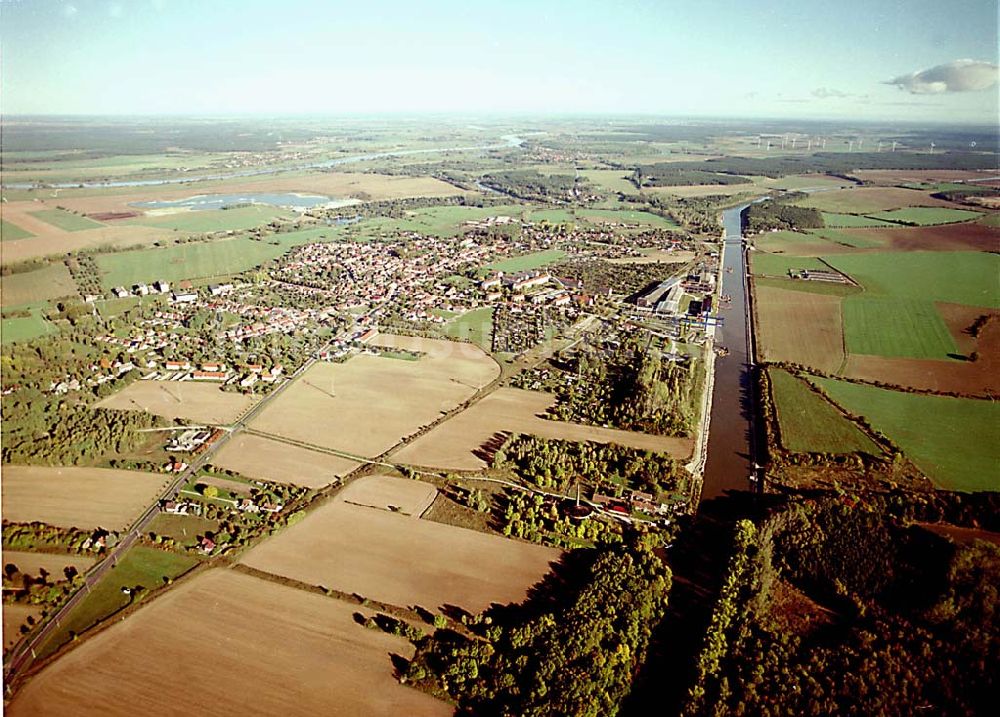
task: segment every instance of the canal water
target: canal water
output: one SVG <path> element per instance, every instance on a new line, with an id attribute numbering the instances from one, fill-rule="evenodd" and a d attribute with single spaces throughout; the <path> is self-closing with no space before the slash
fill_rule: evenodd
<path id="1" fill-rule="evenodd" d="M 732 301 L 720 306 L 721 326 L 716 329 L 716 347 L 726 347 L 728 355 L 716 357 L 711 417 L 702 495 L 702 500 L 718 497 L 730 490 L 746 491 L 753 487 L 749 478 L 753 466 L 751 450 L 754 402 L 748 343 L 748 305 L 745 257 L 742 244 L 740 215 L 745 205 L 724 211 L 725 240 L 722 256 L 723 269 L 721 293 L 731 295 Z"/>

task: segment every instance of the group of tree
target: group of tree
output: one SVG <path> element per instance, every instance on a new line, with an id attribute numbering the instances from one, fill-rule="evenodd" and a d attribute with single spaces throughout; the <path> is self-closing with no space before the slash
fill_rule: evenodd
<path id="1" fill-rule="evenodd" d="M 586 180 L 569 175 L 557 174 L 543 174 L 535 170 L 511 170 L 500 172 L 492 172 L 483 176 L 480 180 L 481 184 L 501 193 L 526 200 L 553 201 L 573 201 L 588 193 L 590 189 Z"/>
<path id="2" fill-rule="evenodd" d="M 776 229 L 781 230 L 790 230 L 814 228 L 820 228 L 825 225 L 822 214 L 819 210 L 791 205 L 781 201 L 768 201 L 752 204 L 744 211 L 743 218 L 745 227 L 749 233 L 757 233 Z"/>
<path id="3" fill-rule="evenodd" d="M 635 489 L 657 493 L 683 491 L 687 484 L 688 476 L 683 466 L 670 455 L 632 448 L 612 443 L 576 442 L 517 434 L 507 439 L 494 455 L 494 466 L 509 469 L 523 480 L 544 489 L 555 491 L 566 491 L 579 481 L 604 491 L 621 493 L 626 490 Z"/>
<path id="4" fill-rule="evenodd" d="M 632 536 L 625 544 L 600 548 L 580 584 L 562 585 L 558 593 L 534 605 L 491 612 L 472 620 L 467 634 L 441 629 L 418 643 L 418 649 L 405 675 L 405 681 L 435 692 L 445 692 L 458 703 L 460 714 L 494 717 L 603 716 L 616 715 L 625 696 L 629 693 L 634 673 L 646 654 L 652 630 L 664 614 L 671 585 L 671 573 L 652 550 L 652 539 Z"/>
<path id="5" fill-rule="evenodd" d="M 676 163 L 661 163 L 650 165 L 642 165 L 635 168 L 628 179 L 638 188 L 691 185 L 723 185 L 747 183 L 751 181 L 747 177 L 698 169 L 682 168 L 678 167 Z"/>

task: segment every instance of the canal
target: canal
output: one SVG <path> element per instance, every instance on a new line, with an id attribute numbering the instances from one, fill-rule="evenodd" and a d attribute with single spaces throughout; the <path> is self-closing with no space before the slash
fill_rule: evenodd
<path id="1" fill-rule="evenodd" d="M 754 487 L 749 479 L 753 468 L 754 383 L 752 379 L 752 360 L 746 263 L 741 233 L 741 214 L 746 205 L 724 211 L 725 240 L 722 255 L 722 294 L 731 296 L 731 302 L 720 302 L 721 325 L 716 330 L 716 347 L 724 347 L 729 353 L 716 359 L 707 456 L 704 472 L 702 500 L 712 499 L 732 490 L 746 491 Z"/>

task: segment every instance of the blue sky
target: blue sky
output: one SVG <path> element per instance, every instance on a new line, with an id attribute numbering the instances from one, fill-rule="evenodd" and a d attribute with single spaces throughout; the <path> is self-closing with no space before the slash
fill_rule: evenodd
<path id="1" fill-rule="evenodd" d="M 996 122 L 998 87 L 968 91 L 943 91 L 961 86 L 904 80 L 911 73 L 963 59 L 978 60 L 979 86 L 997 74 L 997 0 L 845 0 L 819 3 L 807 0 L 593 1 L 503 0 L 498 2 L 279 0 L 0 0 L 4 113 L 150 114 L 428 112 L 646 113 L 672 115 L 798 117 Z M 895 87 L 884 82 L 902 77 Z"/>

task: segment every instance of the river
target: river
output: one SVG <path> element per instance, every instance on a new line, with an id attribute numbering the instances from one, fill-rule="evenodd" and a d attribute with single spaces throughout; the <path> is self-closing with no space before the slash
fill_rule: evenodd
<path id="1" fill-rule="evenodd" d="M 752 471 L 753 457 L 751 446 L 754 404 L 748 326 L 749 308 L 745 257 L 742 240 L 740 215 L 745 205 L 724 211 L 725 238 L 722 256 L 723 271 L 721 293 L 731 295 L 732 302 L 720 307 L 719 315 L 724 321 L 716 330 L 716 346 L 724 346 L 729 353 L 716 359 L 709 437 L 701 500 L 717 497 L 730 490 L 747 490 L 753 487 L 749 477 Z"/>
<path id="2" fill-rule="evenodd" d="M 271 167 L 243 170 L 222 174 L 214 174 L 145 180 L 132 180 L 97 182 L 27 183 L 4 184 L 4 188 L 13 189 L 52 188 L 58 189 L 81 188 L 116 188 L 154 186 L 232 179 L 315 169 L 330 168 L 341 165 L 376 159 L 441 152 L 493 150 L 518 147 L 525 141 L 516 135 L 503 135 L 502 142 L 488 145 L 403 150 L 364 154 L 290 166 Z"/>

